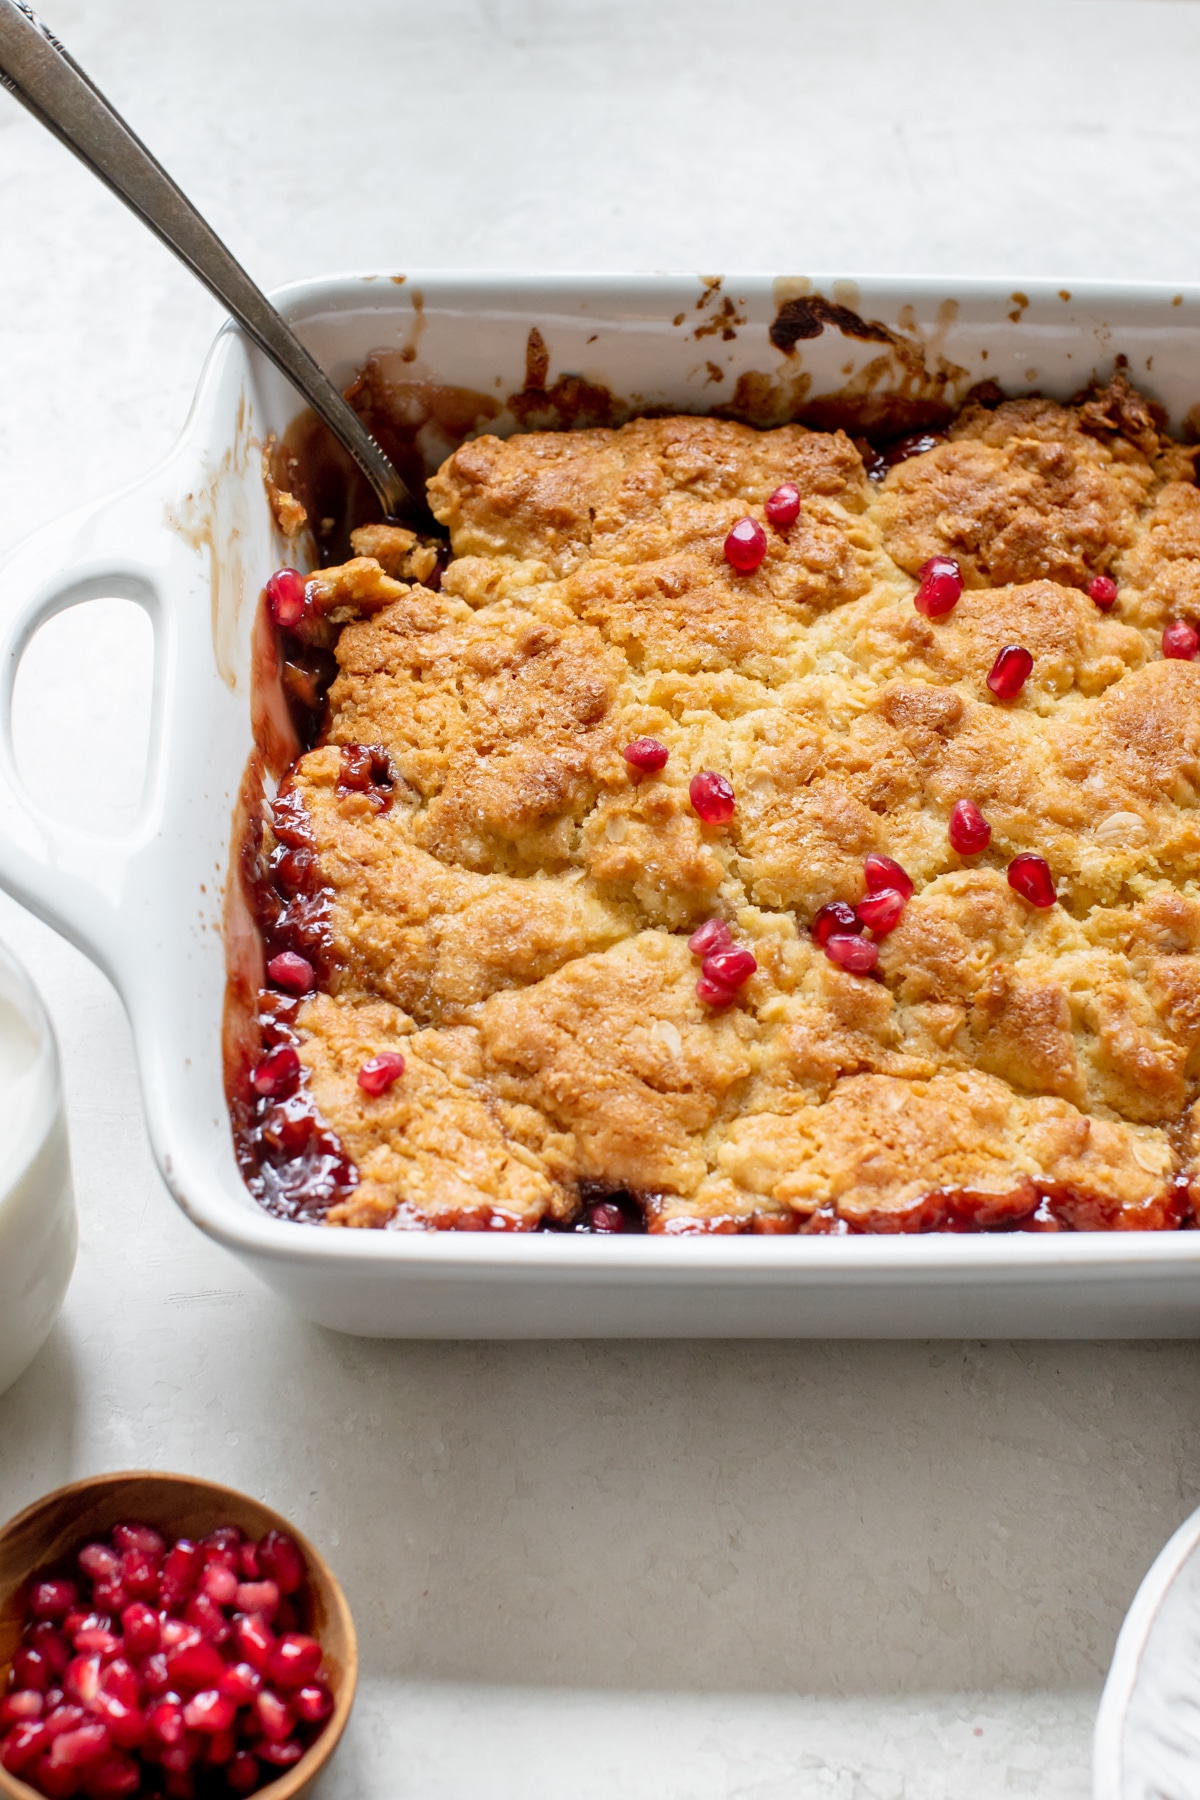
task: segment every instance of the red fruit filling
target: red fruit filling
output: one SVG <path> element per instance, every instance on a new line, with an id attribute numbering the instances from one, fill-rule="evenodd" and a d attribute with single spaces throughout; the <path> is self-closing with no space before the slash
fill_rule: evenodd
<path id="1" fill-rule="evenodd" d="M 859 974 L 869 973 L 875 966 L 879 955 L 878 945 L 864 937 L 836 933 L 828 938 L 824 946 L 826 956 L 833 962 L 849 972 Z"/>
<path id="2" fill-rule="evenodd" d="M 864 880 L 869 893 L 889 889 L 899 892 L 905 899 L 910 898 L 914 890 L 913 882 L 901 865 L 893 859 L 878 853 L 869 853 L 864 861 Z"/>
<path id="3" fill-rule="evenodd" d="M 1100 610 L 1109 610 L 1114 604 L 1118 596 L 1117 582 L 1107 575 L 1097 575 L 1090 583 L 1087 590 L 1089 596 Z"/>
<path id="4" fill-rule="evenodd" d="M 777 531 L 786 531 L 796 521 L 801 509 L 801 492 L 794 483 L 786 482 L 777 487 L 766 500 L 765 509 L 768 520 Z"/>
<path id="5" fill-rule="evenodd" d="M 1163 656 L 1168 659 L 1193 660 L 1200 649 L 1200 635 L 1187 621 L 1177 620 L 1169 624 L 1163 631 L 1161 643 Z"/>
<path id="6" fill-rule="evenodd" d="M 393 800 L 394 776 L 387 753 L 378 746 L 347 745 L 342 747 L 340 761 L 338 784 L 338 793 L 359 793 L 365 795 L 372 810 L 381 814 L 389 809 Z"/>
<path id="7" fill-rule="evenodd" d="M 906 896 L 896 889 L 881 889 L 876 892 L 870 893 L 859 902 L 855 910 L 863 925 L 870 929 L 877 938 L 889 933 L 898 923 L 906 904 Z"/>
<path id="8" fill-rule="evenodd" d="M 999 699 L 1010 700 L 1020 693 L 1032 670 L 1033 664 L 1032 654 L 1022 646 L 1008 645 L 1000 650 L 986 679 L 987 686 Z"/>
<path id="9" fill-rule="evenodd" d="M 726 778 L 714 771 L 703 771 L 692 778 L 689 787 L 689 796 L 693 809 L 704 824 L 726 824 L 733 818 L 736 807 L 736 801 L 733 788 Z"/>
<path id="10" fill-rule="evenodd" d="M 638 770 L 647 773 L 659 772 L 666 764 L 669 758 L 669 749 L 658 740 L 651 737 L 643 737 L 631 741 L 623 751 L 624 760 Z"/>
<path id="11" fill-rule="evenodd" d="M 312 963 L 296 952 L 284 951 L 274 956 L 267 964 L 267 975 L 271 982 L 290 994 L 301 995 L 309 993 L 315 985 L 315 973 Z"/>
<path id="12" fill-rule="evenodd" d="M 815 915 L 811 927 L 811 935 L 818 946 L 824 948 L 833 935 L 860 934 L 865 928 L 864 923 L 858 916 L 854 908 L 845 902 L 835 901 L 822 906 Z"/>
<path id="13" fill-rule="evenodd" d="M 961 596 L 963 583 L 960 567 L 956 560 L 946 557 L 931 557 L 919 569 L 919 586 L 914 598 L 914 605 L 919 612 L 931 619 L 945 615 L 952 610 Z"/>
<path id="14" fill-rule="evenodd" d="M 358 1073 L 357 1079 L 359 1087 L 369 1095 L 376 1096 L 383 1094 L 404 1072 L 406 1065 L 404 1056 L 395 1052 L 384 1052 L 363 1064 Z"/>
<path id="15" fill-rule="evenodd" d="M 282 629 L 294 631 L 310 610 L 307 578 L 297 570 L 285 567 L 275 572 L 266 583 L 267 605 L 273 622 Z"/>
<path id="16" fill-rule="evenodd" d="M 76 1558 L 77 1575 L 57 1568 L 31 1584 L 22 1634 L 0 1702 L 0 1765 L 52 1800 L 170 1800 L 174 1797 L 249 1795 L 298 1762 L 334 1711 L 334 1696 L 321 1676 L 322 1646 L 301 1628 L 308 1611 L 304 1560 L 290 1536 L 273 1530 L 255 1545 L 233 1527 L 219 1527 L 198 1545 L 184 1538 L 170 1545 L 153 1528 L 134 1522 L 114 1527 L 110 1542 L 86 1543 Z M 113 1616 L 100 1597 L 128 1587 L 139 1591 Z M 282 1630 L 278 1637 L 266 1621 L 273 1616 Z"/>
<path id="17" fill-rule="evenodd" d="M 991 827 L 973 800 L 964 798 L 956 802 L 951 811 L 948 827 L 948 836 L 951 847 L 960 855 L 974 855 L 986 849 L 991 839 Z"/>
<path id="18" fill-rule="evenodd" d="M 724 555 L 726 560 L 735 571 L 744 574 L 751 573 L 759 567 L 766 555 L 767 539 L 762 527 L 754 518 L 744 517 L 734 524 L 724 541 Z"/>
<path id="19" fill-rule="evenodd" d="M 1040 908 L 1048 908 L 1056 904 L 1057 896 L 1052 875 L 1048 863 L 1040 856 L 1033 853 L 1021 853 L 1008 864 L 1007 875 L 1008 883 L 1016 892 L 1033 905 Z"/>

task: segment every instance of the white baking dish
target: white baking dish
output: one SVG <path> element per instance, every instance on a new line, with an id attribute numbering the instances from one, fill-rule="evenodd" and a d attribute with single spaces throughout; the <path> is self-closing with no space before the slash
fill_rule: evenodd
<path id="1" fill-rule="evenodd" d="M 221 917 L 234 802 L 252 743 L 249 698 L 250 636 L 261 584 L 282 555 L 261 482 L 258 445 L 294 417 L 295 395 L 233 329 L 219 334 L 179 447 L 145 482 L 35 534 L 0 569 L 0 883 L 99 962 L 122 993 L 132 1021 L 153 1148 L 168 1185 L 187 1215 L 311 1318 L 346 1332 L 400 1336 L 1191 1335 L 1200 1325 L 1200 1233 L 674 1239 L 353 1232 L 275 1221 L 256 1206 L 238 1177 L 222 1086 L 221 1027 L 225 964 Z M 980 378 L 1067 395 L 1125 355 L 1133 378 L 1168 408 L 1176 430 L 1200 395 L 1200 290 L 982 283 L 668 277 L 372 276 L 320 280 L 287 289 L 278 299 L 319 360 L 344 383 L 373 349 L 410 349 L 409 374 L 505 397 L 525 382 L 530 329 L 537 326 L 550 363 L 542 385 L 579 373 L 637 406 L 703 410 L 731 398 L 738 376 L 756 372 L 758 398 L 784 415 L 795 399 L 850 389 L 911 398 L 941 389 L 952 402 Z M 12 753 L 11 702 L 16 666 L 34 630 L 74 601 L 124 595 L 146 608 L 157 645 L 150 773 L 137 828 L 117 840 L 88 831 L 84 787 L 78 818 L 68 827 L 42 813 L 19 786 Z M 781 304 L 812 295 L 830 303 L 789 315 L 807 331 L 788 352 L 769 336 Z M 856 335 L 855 313 L 892 331 Z"/>

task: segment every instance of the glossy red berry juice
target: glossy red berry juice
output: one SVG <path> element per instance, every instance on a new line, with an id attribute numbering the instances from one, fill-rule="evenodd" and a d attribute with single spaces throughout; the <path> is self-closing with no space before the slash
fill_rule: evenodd
<path id="1" fill-rule="evenodd" d="M 323 1675 L 321 1644 L 303 1629 L 308 1609 L 306 1566 L 294 1540 L 275 1530 L 254 1542 L 232 1526 L 218 1526 L 199 1541 L 183 1538 L 170 1543 L 147 1523 L 126 1521 L 81 1548 L 70 1568 L 48 1572 L 29 1587 L 23 1632 L 0 1703 L 0 1767 L 53 1800 L 215 1800 L 252 1793 L 298 1762 L 333 1713 L 334 1697 Z"/>

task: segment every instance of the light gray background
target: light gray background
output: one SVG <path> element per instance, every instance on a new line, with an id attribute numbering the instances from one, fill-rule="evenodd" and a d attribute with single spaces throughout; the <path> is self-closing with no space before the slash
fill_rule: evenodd
<path id="1" fill-rule="evenodd" d="M 1091 1715 L 1123 1611 L 1157 1548 L 1200 1498 L 1196 1346 L 947 1344 L 385 1345 L 336 1338 L 291 1316 L 177 1215 L 149 1162 L 124 1016 L 101 976 L 6 900 L 0 930 L 34 970 L 63 1039 L 83 1236 L 77 1275 L 59 1328 L 31 1371 L 0 1403 L 0 1516 L 61 1481 L 103 1468 L 159 1464 L 229 1480 L 287 1510 L 327 1549 L 347 1586 L 363 1637 L 364 1695 L 322 1800 L 988 1800 L 1085 1796 Z M 326 269 L 439 266 L 809 270 L 1200 279 L 1200 12 L 1186 0 L 999 3 L 580 0 L 44 0 L 49 20 L 266 285 Z M 204 294 L 59 147 L 0 95 L 0 545 L 73 503 L 135 478 L 171 446 L 219 315 Z M 139 663 L 113 610 L 44 634 L 21 708 L 31 780 L 92 808 L 119 808 L 144 726 Z"/>

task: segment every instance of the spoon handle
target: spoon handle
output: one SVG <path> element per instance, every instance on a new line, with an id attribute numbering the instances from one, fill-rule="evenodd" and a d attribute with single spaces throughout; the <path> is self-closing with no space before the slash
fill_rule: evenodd
<path id="1" fill-rule="evenodd" d="M 0 85 L 4 86 L 140 217 L 192 271 L 292 383 L 354 458 L 379 498 L 386 518 L 421 514 L 399 474 L 359 418 L 277 312 L 163 168 L 24 0 L 0 0 Z"/>

